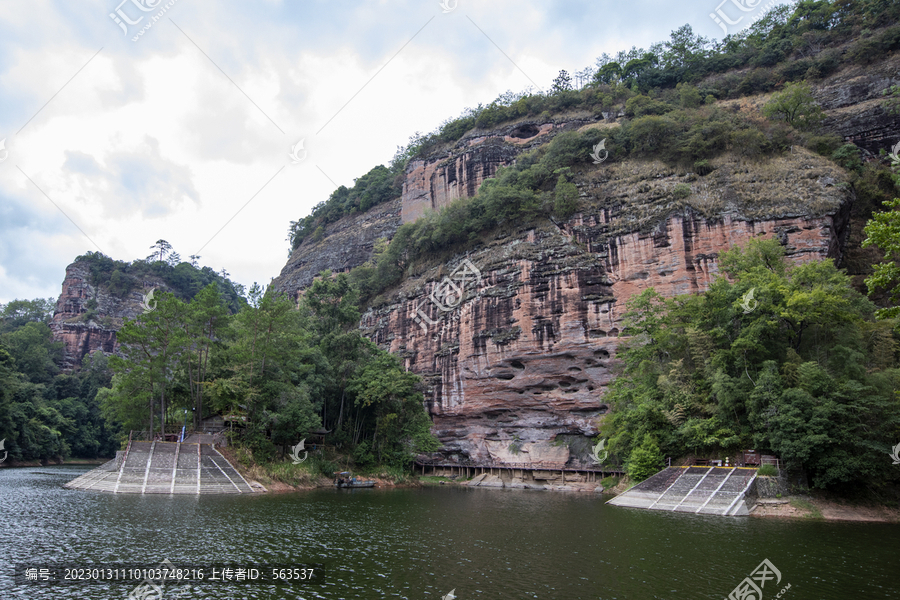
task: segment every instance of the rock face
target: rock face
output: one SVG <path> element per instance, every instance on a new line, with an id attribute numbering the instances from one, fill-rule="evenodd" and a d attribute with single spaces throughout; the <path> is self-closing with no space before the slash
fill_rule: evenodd
<path id="1" fill-rule="evenodd" d="M 483 181 L 494 176 L 499 167 L 512 163 L 518 154 L 548 142 L 555 133 L 583 125 L 589 120 L 570 120 L 558 124 L 526 122 L 516 124 L 488 134 L 462 138 L 452 149 L 434 154 L 426 159 L 411 161 L 407 168 L 402 197 L 402 218 L 404 223 L 414 221 L 423 216 L 427 211 L 440 209 L 458 198 L 474 196 Z"/>
<path id="2" fill-rule="evenodd" d="M 441 265 L 434 261 L 365 313 L 360 328 L 378 344 L 402 357 L 409 369 L 425 377 L 426 400 L 447 458 L 470 459 L 483 463 L 510 464 L 527 462 L 553 468 L 590 466 L 590 437 L 597 434 L 597 421 L 609 408 L 603 397 L 614 376 L 625 302 L 633 295 L 651 286 L 665 296 L 702 292 L 718 274 L 718 253 L 755 237 L 778 238 L 794 262 L 830 257 L 840 262 L 849 235 L 851 198 L 843 171 L 827 160 L 797 148 L 787 155 L 755 162 L 727 155 L 711 161 L 712 173 L 701 176 L 651 161 L 609 161 L 578 175 L 582 210 L 565 223 L 544 222 L 534 228 L 502 232 Z M 272 287 L 296 297 L 321 270 L 346 271 L 369 260 L 378 239 L 390 239 L 401 225 L 460 198 L 473 196 L 484 180 L 528 150 L 540 146 L 564 130 L 614 126 L 583 114 L 506 125 L 491 131 L 475 131 L 423 159 L 410 162 L 400 198 L 328 225 L 321 240 L 306 239 L 293 253 Z M 883 110 L 881 90 L 900 81 L 899 55 L 864 68 L 852 66 L 814 86 L 814 94 L 827 113 L 826 127 L 874 153 L 900 139 L 900 122 Z M 69 363 L 76 364 L 91 350 L 113 351 L 116 328 L 140 311 L 140 291 L 123 301 L 92 288 L 77 262 L 69 267 L 52 326 L 57 338 L 65 341 Z M 764 96 L 720 103 L 738 110 L 756 110 L 767 100 Z M 461 273 L 466 258 L 479 274 L 455 280 L 445 274 Z M 99 304 L 88 319 L 86 302 L 93 297 Z M 689 186 L 690 194 L 674 193 L 678 184 Z"/>
<path id="3" fill-rule="evenodd" d="M 814 94 L 816 99 L 828 115 L 823 127 L 842 136 L 847 142 L 851 142 L 870 153 L 877 156 L 882 149 L 887 151 L 900 140 L 900 117 L 885 110 L 883 91 L 900 83 L 900 55 L 896 54 L 886 60 L 867 66 L 854 65 L 842 71 L 815 88 Z"/>
<path id="4" fill-rule="evenodd" d="M 155 287 L 163 291 L 167 290 L 165 284 L 157 280 L 144 281 L 144 289 L 133 291 L 127 298 L 122 299 L 90 284 L 90 270 L 84 262 L 74 262 L 67 267 L 61 293 L 50 325 L 55 341 L 62 341 L 65 345 L 64 368 L 71 369 L 80 366 L 85 356 L 99 350 L 109 354 L 116 350 L 116 333 L 122 326 L 125 319 L 132 319 L 142 312 L 143 293 Z M 95 308 L 89 308 L 90 300 L 97 302 Z"/>
<path id="5" fill-rule="evenodd" d="M 325 269 L 337 273 L 346 271 L 365 262 L 371 258 L 375 242 L 381 238 L 391 239 L 401 223 L 401 200 L 397 199 L 374 207 L 365 213 L 346 216 L 327 227 L 326 234 L 322 240 L 305 239 L 291 255 L 280 275 L 272 281 L 272 287 L 278 291 L 294 295 L 311 284 L 315 276 Z"/>
<path id="6" fill-rule="evenodd" d="M 506 126 L 495 131 L 468 134 L 453 145 L 439 150 L 426 159 L 411 161 L 407 168 L 401 198 L 375 207 L 365 213 L 346 216 L 326 226 L 322 240 L 306 239 L 293 251 L 281 273 L 271 282 L 274 289 L 294 296 L 312 283 L 314 277 L 324 270 L 343 272 L 365 263 L 372 257 L 375 242 L 381 238 L 390 239 L 402 223 L 414 221 L 430 210 L 438 210 L 458 198 L 474 196 L 485 179 L 493 177 L 500 166 L 511 164 L 519 154 L 548 142 L 558 133 L 580 127 L 594 120 L 587 114 L 553 123 L 524 122 Z"/>
<path id="7" fill-rule="evenodd" d="M 553 468 L 590 466 L 590 437 L 597 434 L 598 418 L 609 409 L 603 394 L 613 379 L 626 299 L 651 286 L 665 296 L 703 292 L 718 273 L 718 253 L 755 237 L 773 237 L 781 241 L 792 260 L 802 262 L 830 257 L 840 259 L 848 224 L 849 191 L 835 183 L 844 177 L 841 170 L 819 156 L 801 152 L 751 166 L 729 156 L 713 161 L 714 172 L 703 178 L 675 171 L 661 164 L 627 162 L 597 167 L 580 187 L 585 211 L 557 227 L 549 222 L 538 228 L 512 232 L 404 282 L 389 304 L 372 308 L 362 317 L 362 330 L 378 344 L 403 358 L 407 368 L 423 376 L 428 384 L 426 400 L 446 457 L 495 464 L 529 463 Z M 692 195 L 679 201 L 670 193 L 679 182 L 692 186 Z M 465 259 L 475 266 L 480 277 L 458 277 Z M 460 289 L 462 295 L 447 302 L 447 291 Z"/>

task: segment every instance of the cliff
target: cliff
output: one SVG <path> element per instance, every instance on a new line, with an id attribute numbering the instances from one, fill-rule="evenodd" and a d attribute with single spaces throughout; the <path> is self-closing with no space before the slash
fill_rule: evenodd
<path id="1" fill-rule="evenodd" d="M 419 273 L 406 279 L 381 305 L 368 308 L 360 328 L 381 346 L 401 356 L 409 369 L 425 377 L 426 400 L 446 457 L 484 461 L 578 466 L 588 464 L 589 436 L 596 436 L 598 420 L 609 408 L 602 398 L 613 378 L 625 301 L 650 286 L 666 296 L 702 292 L 717 275 L 719 252 L 757 237 L 777 237 L 795 262 L 829 258 L 851 262 L 860 273 L 870 265 L 872 249 L 859 249 L 861 229 L 868 215 L 855 208 L 846 173 L 830 161 L 797 146 L 787 155 L 755 162 L 728 153 L 711 162 L 713 170 L 703 177 L 651 161 L 606 162 L 578 176 L 581 210 L 565 223 L 544 222 L 528 229 L 499 232 L 489 240 L 484 237 L 445 263 L 417 256 Z M 456 143 L 408 164 L 398 219 L 376 231 L 357 230 L 357 223 L 379 218 L 375 212 L 347 217 L 327 228 L 325 238 L 315 246 L 305 241 L 273 284 L 293 294 L 310 282 L 320 263 L 337 272 L 368 261 L 376 237 L 390 238 L 401 222 L 409 222 L 460 197 L 469 197 L 502 165 L 511 164 L 521 152 L 549 142 L 560 130 L 617 126 L 584 113 L 509 124 L 492 131 L 471 131 Z M 814 94 L 826 113 L 825 127 L 873 155 L 900 136 L 898 120 L 884 110 L 881 91 L 900 80 L 900 55 L 863 67 L 854 64 L 813 85 Z M 770 98 L 769 94 L 721 102 L 733 110 L 756 111 Z M 359 240 L 347 261 L 339 259 L 348 239 Z M 688 197 L 672 194 L 678 183 L 691 187 Z"/>
<path id="2" fill-rule="evenodd" d="M 381 238 L 391 239 L 401 223 L 401 200 L 399 199 L 376 206 L 366 212 L 347 216 L 328 226 L 324 237 L 320 240 L 306 239 L 300 245 L 290 256 L 280 275 L 272 281 L 271 286 L 276 290 L 294 295 L 311 284 L 315 276 L 326 269 L 335 272 L 343 272 L 362 264 L 371 258 L 375 242 Z"/>
<path id="3" fill-rule="evenodd" d="M 548 142 L 559 132 L 578 127 L 593 120 L 586 115 L 581 119 L 567 119 L 556 122 L 538 124 L 526 122 L 509 125 L 498 130 L 485 133 L 471 132 L 454 145 L 425 159 L 411 160 L 407 167 L 402 196 L 402 219 L 404 223 L 414 221 L 422 216 L 429 210 L 436 210 L 447 205 L 457 198 L 474 196 L 483 181 L 494 176 L 499 167 L 513 162 L 518 154 Z"/>
<path id="4" fill-rule="evenodd" d="M 314 277 L 324 269 L 342 273 L 371 259 L 375 242 L 380 238 L 390 239 L 402 223 L 414 221 L 430 210 L 438 210 L 458 198 L 474 196 L 485 179 L 492 177 L 500 166 L 511 164 L 519 154 L 548 142 L 558 133 L 582 126 L 594 120 L 588 114 L 560 118 L 558 122 L 538 125 L 528 122 L 512 124 L 490 132 L 470 132 L 456 143 L 443 148 L 424 159 L 411 160 L 407 168 L 400 199 L 376 206 L 364 213 L 348 215 L 326 226 L 321 240 L 307 238 L 293 251 L 278 277 L 270 283 L 275 290 L 293 295 L 311 284 Z"/>
<path id="5" fill-rule="evenodd" d="M 716 275 L 719 252 L 758 236 L 779 238 L 794 262 L 841 257 L 848 230 L 851 195 L 840 183 L 845 174 L 830 162 L 805 150 L 777 159 L 752 164 L 727 155 L 713 162 L 715 170 L 706 177 L 676 172 L 660 163 L 625 163 L 596 166 L 580 187 L 583 211 L 558 227 L 549 222 L 532 229 L 504 232 L 472 249 L 465 257 L 481 275 L 463 280 L 463 296 L 450 311 L 438 307 L 462 262 L 463 256 L 407 279 L 387 304 L 369 309 L 362 318 L 361 328 L 380 345 L 401 356 L 409 369 L 425 377 L 428 386 L 426 400 L 447 455 L 484 462 L 531 462 L 552 466 L 588 466 L 588 438 L 597 434 L 597 419 L 609 409 L 602 396 L 613 379 L 625 300 L 650 286 L 667 296 L 704 291 Z M 672 198 L 671 190 L 680 182 L 691 186 L 693 193 L 683 201 Z"/>
<path id="6" fill-rule="evenodd" d="M 402 357 L 407 367 L 426 380 L 426 401 L 447 456 L 482 461 L 580 466 L 588 464 L 589 438 L 597 434 L 597 420 L 610 408 L 604 401 L 605 389 L 613 382 L 625 303 L 633 295 L 651 286 L 665 296 L 702 292 L 717 275 L 719 252 L 757 237 L 777 237 L 795 262 L 828 258 L 866 266 L 873 251 L 858 248 L 865 214 L 856 213 L 847 174 L 830 161 L 797 146 L 787 155 L 753 161 L 729 153 L 710 161 L 712 170 L 703 176 L 653 161 L 608 161 L 577 174 L 580 210 L 564 223 L 545 220 L 522 230 L 513 228 L 480 236 L 461 254 L 449 257 L 414 257 L 415 272 L 366 311 L 359 327 L 378 344 Z M 401 197 L 327 225 L 319 240 L 309 235 L 292 253 L 272 288 L 296 296 L 324 269 L 342 273 L 369 260 L 378 239 L 390 240 L 400 226 L 462 197 L 473 197 L 481 183 L 526 151 L 547 143 L 564 130 L 618 126 L 614 119 L 602 122 L 587 112 L 514 122 L 489 130 L 475 130 L 408 164 Z M 881 90 L 900 81 L 900 58 L 892 57 L 867 67 L 851 66 L 812 86 L 827 114 L 826 127 L 873 154 L 900 136 L 900 125 L 882 106 Z M 122 301 L 93 289 L 75 263 L 68 269 L 53 326 L 74 362 L 93 349 L 113 350 L 116 327 L 139 311 L 140 292 Z M 764 95 L 719 103 L 734 110 L 756 111 L 770 96 Z M 97 298 L 96 317 L 86 318 L 88 298 Z"/>
<path id="7" fill-rule="evenodd" d="M 99 350 L 109 354 L 116 350 L 116 333 L 122 326 L 125 320 L 134 318 L 144 310 L 142 306 L 143 295 L 154 287 L 167 292 L 167 286 L 159 279 L 149 278 L 145 281 L 143 289 L 133 291 L 124 299 L 109 293 L 104 288 L 93 286 L 90 282 L 90 270 L 86 263 L 77 261 L 67 266 L 62 288 L 50 326 L 55 340 L 65 342 L 64 368 L 71 369 L 80 366 L 85 356 Z M 89 309 L 89 303 L 93 299 L 97 304 Z"/>

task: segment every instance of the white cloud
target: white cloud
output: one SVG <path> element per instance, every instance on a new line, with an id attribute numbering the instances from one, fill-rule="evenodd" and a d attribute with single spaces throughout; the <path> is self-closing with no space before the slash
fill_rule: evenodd
<path id="1" fill-rule="evenodd" d="M 78 254 L 94 249 L 85 234 L 114 259 L 145 258 L 156 239 L 167 239 L 184 258 L 203 247 L 201 263 L 230 272 L 241 284 L 266 283 L 280 272 L 287 254 L 287 225 L 326 198 L 336 184 L 348 185 L 375 165 L 387 162 L 415 131 L 427 132 L 469 106 L 488 102 L 507 90 L 519 91 L 534 83 L 546 89 L 561 68 L 571 73 L 593 63 L 598 54 L 658 42 L 689 19 L 697 31 L 714 37 L 718 29 L 707 16 L 714 7 L 705 0 L 660 6 L 656 1 L 638 0 L 627 5 L 578 1 L 460 0 L 454 12 L 442 14 L 438 1 L 385 0 L 347 5 L 322 1 L 269 0 L 257 3 L 180 0 L 135 43 L 109 17 L 118 0 L 8 0 L 0 5 L 0 139 L 6 137 L 11 156 L 0 164 L 0 291 L 0 300 L 58 294 L 65 267 Z M 287 152 L 302 138 L 309 158 L 293 166 Z M 23 173 L 60 207 L 55 208 Z"/>

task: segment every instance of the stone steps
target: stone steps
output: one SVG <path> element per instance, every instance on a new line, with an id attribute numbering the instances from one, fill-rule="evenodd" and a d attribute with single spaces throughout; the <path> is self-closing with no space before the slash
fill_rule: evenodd
<path id="1" fill-rule="evenodd" d="M 729 516 L 749 514 L 749 509 L 745 496 L 756 478 L 756 469 L 733 467 L 670 467 L 660 472 L 609 501 L 613 505 L 637 508 Z"/>
<path id="2" fill-rule="evenodd" d="M 113 460 L 68 482 L 64 487 L 68 488 L 110 493 L 162 494 L 236 494 L 257 492 L 221 454 L 212 444 L 203 443 L 147 442 L 132 442 L 120 468 L 116 468 L 117 460 Z"/>

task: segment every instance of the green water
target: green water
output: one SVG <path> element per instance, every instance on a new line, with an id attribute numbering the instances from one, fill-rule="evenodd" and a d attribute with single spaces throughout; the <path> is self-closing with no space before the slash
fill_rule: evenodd
<path id="1" fill-rule="evenodd" d="M 900 599 L 900 525 L 829 523 L 798 520 L 711 517 L 607 507 L 599 495 L 517 490 L 485 490 L 450 487 L 389 490 L 319 490 L 303 493 L 208 497 L 107 495 L 62 489 L 62 484 L 87 470 L 80 467 L 0 469 L 0 598 L 53 598 L 126 599 L 134 584 L 17 585 L 12 576 L 14 563 L 139 563 L 152 567 L 167 559 L 177 564 L 263 563 L 287 567 L 316 564 L 312 582 L 289 585 L 206 583 L 189 587 L 167 584 L 164 598 L 291 599 L 389 598 L 438 600 L 454 588 L 457 599 L 723 599 L 766 558 L 783 574 L 779 586 L 768 583 L 762 597 L 768 600 L 790 583 L 782 599 Z"/>

